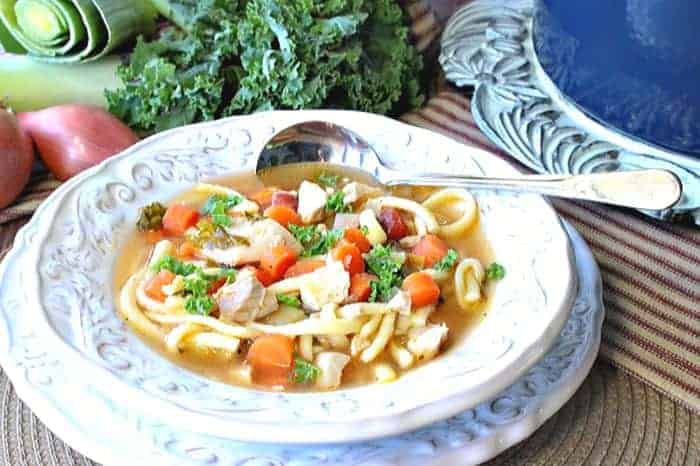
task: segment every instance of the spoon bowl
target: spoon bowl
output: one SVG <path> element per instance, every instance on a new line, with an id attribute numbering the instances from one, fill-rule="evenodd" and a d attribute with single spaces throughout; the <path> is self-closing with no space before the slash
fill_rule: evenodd
<path id="1" fill-rule="evenodd" d="M 356 133 L 340 125 L 322 121 L 305 121 L 285 128 L 275 134 L 266 142 L 257 159 L 255 172 L 259 174 L 269 168 L 298 163 L 326 163 L 347 164 L 352 160 L 361 161 L 358 165 L 376 167 L 370 174 L 381 184 L 388 186 L 403 185 L 426 186 L 440 186 L 477 189 L 499 189 L 511 191 L 528 192 L 562 198 L 585 200 L 645 210 L 662 210 L 670 208 L 680 200 L 682 195 L 682 185 L 677 176 L 668 170 L 653 169 L 565 176 L 561 175 L 522 175 L 517 177 L 493 178 L 470 175 L 458 175 L 439 173 L 414 173 L 396 170 L 387 165 L 369 143 Z"/>

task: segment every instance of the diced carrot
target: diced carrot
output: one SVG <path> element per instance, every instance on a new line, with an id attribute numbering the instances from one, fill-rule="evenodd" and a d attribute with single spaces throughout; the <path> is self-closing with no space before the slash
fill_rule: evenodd
<path id="1" fill-rule="evenodd" d="M 412 248 L 412 253 L 416 255 L 424 258 L 424 265 L 429 268 L 442 259 L 448 253 L 448 247 L 445 242 L 436 235 L 428 234 L 421 238 L 417 244 Z"/>
<path id="2" fill-rule="evenodd" d="M 402 289 L 408 292 L 411 297 L 412 307 L 415 308 L 429 305 L 437 303 L 440 295 L 440 289 L 431 276 L 425 272 L 416 272 L 403 279 Z"/>
<path id="3" fill-rule="evenodd" d="M 361 253 L 367 253 L 371 248 L 371 244 L 367 238 L 362 231 L 358 228 L 346 228 L 344 232 L 344 239 L 355 245 L 359 249 Z"/>
<path id="4" fill-rule="evenodd" d="M 289 383 L 293 367 L 294 339 L 283 335 L 273 334 L 261 336 L 255 339 L 248 351 L 246 358 L 248 363 L 251 367 L 252 380 L 256 383 L 269 386 L 278 385 L 285 385 Z"/>
<path id="5" fill-rule="evenodd" d="M 361 253 L 358 247 L 347 241 L 341 240 L 333 250 L 332 253 L 333 258 L 343 263 L 345 270 L 348 271 L 351 276 L 365 271 L 365 264 Z"/>
<path id="6" fill-rule="evenodd" d="M 273 205 L 264 210 L 264 216 L 273 220 L 287 228 L 289 224 L 302 225 L 302 220 L 298 213 L 290 207 L 283 205 Z"/>
<path id="7" fill-rule="evenodd" d="M 408 235 L 408 228 L 400 213 L 397 209 L 387 207 L 382 209 L 378 216 L 378 220 L 385 231 L 389 239 L 394 240 L 398 240 L 403 238 Z"/>
<path id="8" fill-rule="evenodd" d="M 194 245 L 188 241 L 184 241 L 179 245 L 177 249 L 177 253 L 178 257 L 183 258 L 190 258 L 194 257 L 196 253 L 196 249 Z"/>
<path id="9" fill-rule="evenodd" d="M 272 200 L 274 193 L 279 189 L 270 187 L 269 188 L 265 188 L 249 196 L 249 198 L 259 204 L 262 209 L 265 209 L 271 205 L 272 205 Z"/>
<path id="10" fill-rule="evenodd" d="M 289 278 L 306 274 L 314 271 L 325 266 L 326 265 L 325 261 L 321 260 L 311 259 L 306 259 L 297 262 L 288 269 L 285 274 L 283 278 Z"/>
<path id="11" fill-rule="evenodd" d="M 379 279 L 374 274 L 364 273 L 359 273 L 352 276 L 350 282 L 349 297 L 352 302 L 366 302 L 371 294 L 371 282 Z"/>
<path id="12" fill-rule="evenodd" d="M 279 245 L 273 247 L 265 252 L 262 257 L 260 263 L 260 268 L 267 270 L 274 281 L 276 281 L 282 278 L 287 270 L 296 262 L 297 256 L 291 248 L 283 245 Z"/>
<path id="13" fill-rule="evenodd" d="M 162 270 L 149 280 L 146 284 L 144 288 L 146 295 L 153 299 L 162 302 L 166 300 L 166 296 L 161 287 L 172 283 L 176 276 L 176 275 L 168 270 Z"/>
<path id="14" fill-rule="evenodd" d="M 261 284 L 266 287 L 271 285 L 276 281 L 269 271 L 266 269 L 260 268 L 256 268 L 255 273 L 256 277 Z"/>
<path id="15" fill-rule="evenodd" d="M 187 229 L 195 225 L 199 219 L 200 215 L 196 209 L 182 204 L 173 204 L 167 209 L 163 219 L 163 228 L 166 234 L 174 236 L 182 236 Z"/>
<path id="16" fill-rule="evenodd" d="M 154 244 L 160 241 L 164 238 L 165 235 L 162 229 L 158 229 L 160 230 L 149 230 L 145 232 L 145 237 L 146 241 L 150 244 Z"/>

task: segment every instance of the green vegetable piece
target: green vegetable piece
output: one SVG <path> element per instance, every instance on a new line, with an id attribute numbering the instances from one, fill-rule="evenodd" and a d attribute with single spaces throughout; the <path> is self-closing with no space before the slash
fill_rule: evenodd
<path id="1" fill-rule="evenodd" d="M 277 299 L 280 304 L 290 306 L 296 308 L 301 308 L 301 302 L 297 296 L 293 295 L 286 295 L 278 294 Z"/>
<path id="2" fill-rule="evenodd" d="M 231 226 L 231 219 L 228 214 L 228 211 L 243 201 L 242 197 L 234 195 L 232 196 L 214 195 L 208 198 L 202 209 L 203 214 L 211 216 L 212 221 L 216 226 L 223 227 Z"/>
<path id="3" fill-rule="evenodd" d="M 325 172 L 322 172 L 317 179 L 318 183 L 324 186 L 335 189 L 337 185 L 339 179 L 339 175 L 336 175 Z"/>
<path id="4" fill-rule="evenodd" d="M 162 227 L 162 221 L 167 209 L 162 203 L 155 202 L 140 209 L 136 225 L 138 230 L 143 232 L 151 230 L 160 230 Z"/>
<path id="5" fill-rule="evenodd" d="M 456 262 L 459 258 L 457 251 L 451 248 L 444 257 L 439 261 L 435 264 L 433 268 L 438 271 L 446 271 L 450 269 L 454 266 Z"/>
<path id="6" fill-rule="evenodd" d="M 160 131 L 189 123 L 264 110 L 332 107 L 359 110 L 382 114 L 399 115 L 422 104 L 422 59 L 411 42 L 407 18 L 396 0 L 352 1 L 325 0 L 305 1 L 279 0 L 250 0 L 242 2 L 233 0 L 181 1 L 156 0 L 155 4 L 161 12 L 181 27 L 166 29 L 151 40 L 139 39 L 128 63 L 120 67 L 117 74 L 124 86 L 106 92 L 109 109 L 133 129 L 145 132 Z"/>
<path id="7" fill-rule="evenodd" d="M 162 270 L 168 270 L 176 275 L 187 276 L 196 272 L 199 268 L 192 264 L 185 263 L 169 255 L 163 257 L 151 267 L 154 272 L 159 272 Z"/>
<path id="8" fill-rule="evenodd" d="M 299 357 L 295 357 L 294 362 L 294 366 L 292 374 L 292 379 L 295 384 L 309 384 L 314 382 L 321 373 L 320 368 L 309 362 Z"/>
<path id="9" fill-rule="evenodd" d="M 486 278 L 488 280 L 500 280 L 504 278 L 506 274 L 505 268 L 497 262 L 492 262 L 487 268 L 485 272 Z"/>
<path id="10" fill-rule="evenodd" d="M 344 194 L 341 190 L 329 195 L 326 204 L 326 211 L 333 212 L 342 213 L 351 211 L 351 206 L 344 203 Z"/>
<path id="11" fill-rule="evenodd" d="M 215 306 L 215 301 L 212 296 L 206 295 L 191 295 L 186 298 L 184 305 L 186 311 L 190 314 L 200 315 L 207 316 L 211 313 Z"/>
<path id="12" fill-rule="evenodd" d="M 369 228 L 365 225 L 363 225 L 359 228 L 363 235 L 368 236 L 369 234 Z"/>
<path id="13" fill-rule="evenodd" d="M 325 254 L 339 241 L 343 234 L 341 230 L 335 230 L 325 231 L 316 225 L 304 226 L 298 226 L 291 224 L 288 227 L 290 231 L 301 244 L 304 248 L 301 255 L 303 257 L 308 257 Z"/>
<path id="14" fill-rule="evenodd" d="M 225 284 L 230 284 L 234 282 L 236 278 L 238 272 L 234 269 L 230 269 L 224 268 L 219 272 L 218 277 L 220 279 L 225 278 L 226 280 Z"/>
<path id="15" fill-rule="evenodd" d="M 374 245 L 366 257 L 366 262 L 368 270 L 379 278 L 370 283 L 371 290 L 369 300 L 371 302 L 381 301 L 386 302 L 390 300 L 395 293 L 395 289 L 401 285 L 403 277 L 401 271 L 403 264 L 401 260 L 397 258 L 390 247 L 381 245 Z"/>

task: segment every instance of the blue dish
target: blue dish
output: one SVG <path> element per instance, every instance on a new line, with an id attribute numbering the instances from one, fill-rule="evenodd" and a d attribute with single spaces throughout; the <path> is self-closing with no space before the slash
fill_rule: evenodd
<path id="1" fill-rule="evenodd" d="M 534 35 L 536 53 L 544 69 L 560 90 L 591 116 L 632 136 L 667 149 L 700 157 L 700 11 L 700 0 L 536 0 Z"/>

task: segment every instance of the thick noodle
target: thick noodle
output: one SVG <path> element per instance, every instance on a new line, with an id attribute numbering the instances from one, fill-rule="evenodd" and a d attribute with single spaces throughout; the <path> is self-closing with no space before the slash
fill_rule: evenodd
<path id="1" fill-rule="evenodd" d="M 440 225 L 439 229 L 439 233 L 446 238 L 455 238 L 464 234 L 476 223 L 478 211 L 478 207 L 475 199 L 468 191 L 461 189 L 443 189 L 434 193 L 423 202 L 422 206 L 433 211 L 439 207 L 443 207 L 447 204 L 457 202 L 462 205 L 462 213 L 459 218 L 452 222 L 447 224 Z"/>

